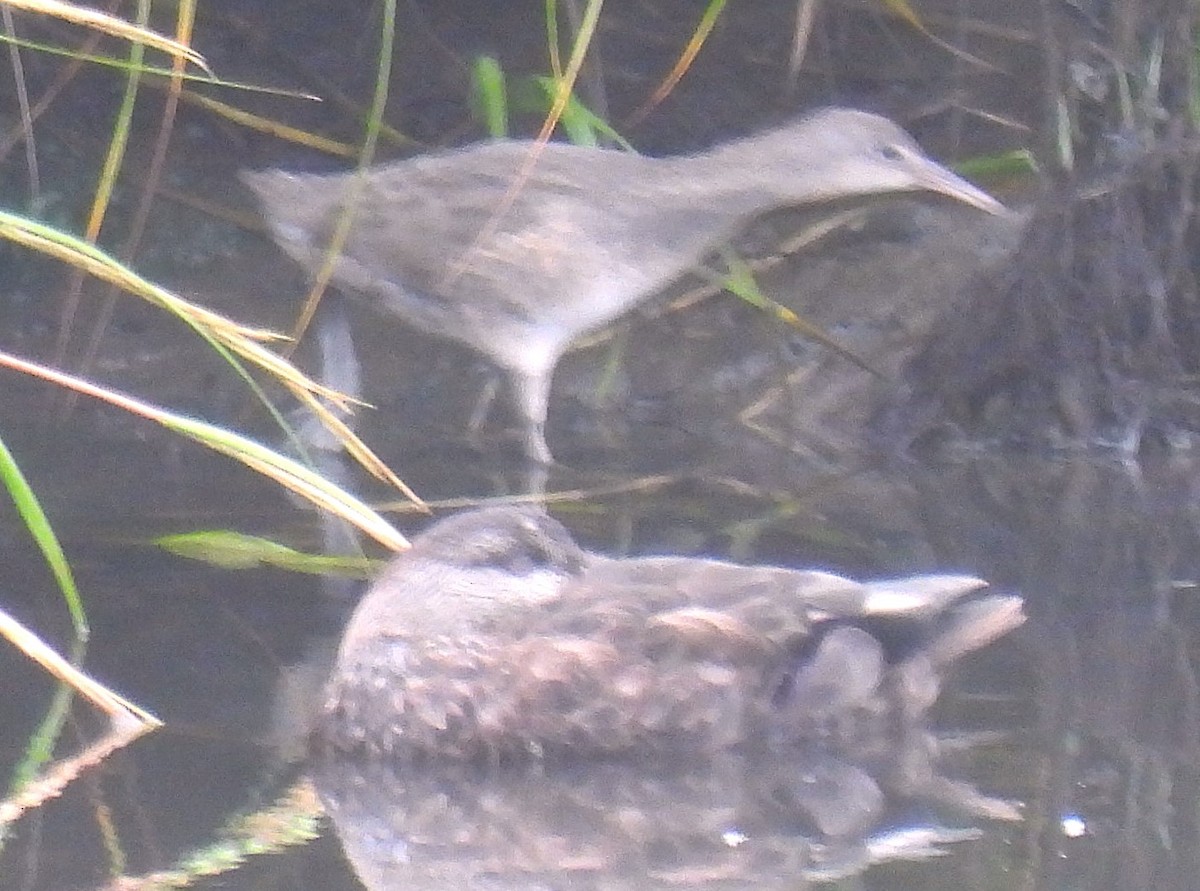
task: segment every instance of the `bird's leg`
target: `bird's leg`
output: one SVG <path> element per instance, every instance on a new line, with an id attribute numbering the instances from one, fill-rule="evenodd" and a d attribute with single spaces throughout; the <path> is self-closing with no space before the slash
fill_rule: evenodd
<path id="1" fill-rule="evenodd" d="M 522 427 L 522 446 L 525 454 L 533 461 L 544 466 L 554 462 L 545 439 L 545 424 L 548 407 L 549 377 L 545 372 L 531 373 L 513 370 L 509 372 L 512 397 L 518 420 Z M 474 447 L 479 448 L 481 444 L 480 432 L 489 414 L 499 387 L 499 376 L 493 372 L 485 385 L 468 420 L 468 439 Z"/>
<path id="2" fill-rule="evenodd" d="M 548 371 L 532 373 L 513 370 L 510 377 L 514 403 L 523 426 L 523 447 L 527 457 L 545 466 L 554 462 L 545 439 L 545 431 L 550 385 L 550 375 Z"/>
<path id="3" fill-rule="evenodd" d="M 500 381 L 499 372 L 494 369 L 489 369 L 489 375 L 472 410 L 467 423 L 467 438 L 470 445 L 477 449 L 481 447 L 481 441 L 480 432 L 489 414 L 499 388 Z"/>

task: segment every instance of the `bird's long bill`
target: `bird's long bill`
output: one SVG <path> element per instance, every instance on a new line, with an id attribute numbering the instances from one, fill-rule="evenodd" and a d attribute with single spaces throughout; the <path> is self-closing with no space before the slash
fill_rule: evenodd
<path id="1" fill-rule="evenodd" d="M 989 213 L 999 215 L 1007 212 L 1007 207 L 990 195 L 944 167 L 924 157 L 918 177 L 921 187 L 944 195 Z"/>

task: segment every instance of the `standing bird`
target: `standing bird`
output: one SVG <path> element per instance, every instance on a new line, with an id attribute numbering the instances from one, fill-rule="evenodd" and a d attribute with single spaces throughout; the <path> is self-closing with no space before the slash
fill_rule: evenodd
<path id="1" fill-rule="evenodd" d="M 854 110 L 829 108 L 777 129 L 736 140 L 695 155 L 657 158 L 611 149 L 552 143 L 538 147 L 531 141 L 500 140 L 382 165 L 367 171 L 351 231 L 331 276 L 336 287 L 430 334 L 456 340 L 487 356 L 507 377 L 523 427 L 523 445 L 528 457 L 546 464 L 553 459 L 544 437 L 551 377 L 560 356 L 582 336 L 609 323 L 668 286 L 733 237 L 750 220 L 772 209 L 875 194 L 926 191 L 942 194 L 991 213 L 1003 212 L 1002 204 L 924 155 L 911 137 L 887 118 Z M 277 244 L 312 274 L 320 267 L 354 174 L 315 175 L 270 171 L 243 173 L 243 180 L 257 194 Z"/>

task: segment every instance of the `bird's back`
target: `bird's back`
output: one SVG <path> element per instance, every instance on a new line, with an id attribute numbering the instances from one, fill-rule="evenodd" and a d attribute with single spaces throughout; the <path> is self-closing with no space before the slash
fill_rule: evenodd
<path id="1" fill-rule="evenodd" d="M 388 633 L 364 634 L 342 658 L 330 691 L 327 734 L 334 747 L 397 756 L 416 753 L 456 759 L 501 760 L 531 756 L 576 757 L 661 753 L 708 753 L 733 747 L 823 738 L 903 712 L 883 642 L 861 626 L 873 589 L 835 575 L 683 558 L 610 559 L 591 556 L 577 571 L 564 575 L 554 594 L 519 609 L 439 610 L 440 629 L 424 618 L 391 617 Z M 900 619 L 916 650 L 929 630 L 926 620 Z M 937 683 L 936 668 L 920 684 Z M 974 586 L 960 579 L 959 594 Z"/>

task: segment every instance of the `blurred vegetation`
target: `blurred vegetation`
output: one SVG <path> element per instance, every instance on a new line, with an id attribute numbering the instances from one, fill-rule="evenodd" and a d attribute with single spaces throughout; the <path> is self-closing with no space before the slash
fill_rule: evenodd
<path id="1" fill-rule="evenodd" d="M 531 28 L 530 4 L 417 3 L 399 20 L 395 4 L 279 4 L 209 10 L 185 1 L 164 10 L 142 2 L 122 19 L 62 3 L 0 0 L 9 65 L 5 134 L 0 140 L 7 204 L 25 211 L 5 214 L 0 230 L 12 255 L 31 250 L 75 269 L 64 285 L 38 281 L 36 291 L 57 297 L 54 344 L 36 374 L 99 395 L 89 378 L 113 315 L 117 288 L 174 314 L 224 356 L 234 374 L 258 391 L 247 365 L 283 381 L 282 388 L 338 426 L 322 401 L 338 398 L 295 370 L 267 331 L 184 300 L 139 272 L 147 242 L 165 238 L 180 254 L 203 249 L 168 227 L 157 233 L 149 220 L 164 197 L 177 194 L 171 165 L 230 158 L 220 175 L 232 184 L 236 167 L 274 161 L 284 145 L 369 166 L 378 151 L 521 132 L 547 137 L 557 125 L 574 141 L 694 147 L 716 136 L 814 104 L 901 95 L 889 110 L 950 156 L 975 156 L 1007 178 L 1022 178 L 1036 156 L 1039 169 L 1058 179 L 1109 170 L 1161 143 L 1193 136 L 1198 108 L 1194 3 L 1173 2 L 1143 11 L 1134 0 L 1121 0 L 1092 13 L 1068 4 L 1044 17 L 1036 4 L 835 3 L 648 3 L 545 2 Z M 129 398 L 113 384 L 106 397 L 282 480 L 327 508 L 334 499 L 391 545 L 399 545 L 385 521 L 318 481 L 304 465 L 272 454 L 239 433 Z M 15 458 L 0 444 L 0 472 L 61 588 L 77 630 L 71 661 L 80 664 L 88 627 L 66 558 Z M 12 787 L 28 781 L 49 760 L 67 712 L 60 694 Z M 237 220 L 211 179 L 183 198 L 187 204 Z M 292 331 L 302 333 L 324 286 L 320 276 Z M 273 848 L 264 841 L 241 845 L 223 868 L 235 868 L 244 851 Z M 399 485 L 363 446 L 354 446 L 375 473 Z M 8 369 L 35 370 L 16 355 L 0 357 Z M 348 216 L 331 244 L 331 257 L 351 224 Z M 83 317 L 92 327 L 78 346 Z M 446 35 L 470 37 L 453 47 Z M 537 33 L 535 45 L 514 37 Z M 212 188 L 217 208 L 203 200 Z"/>

